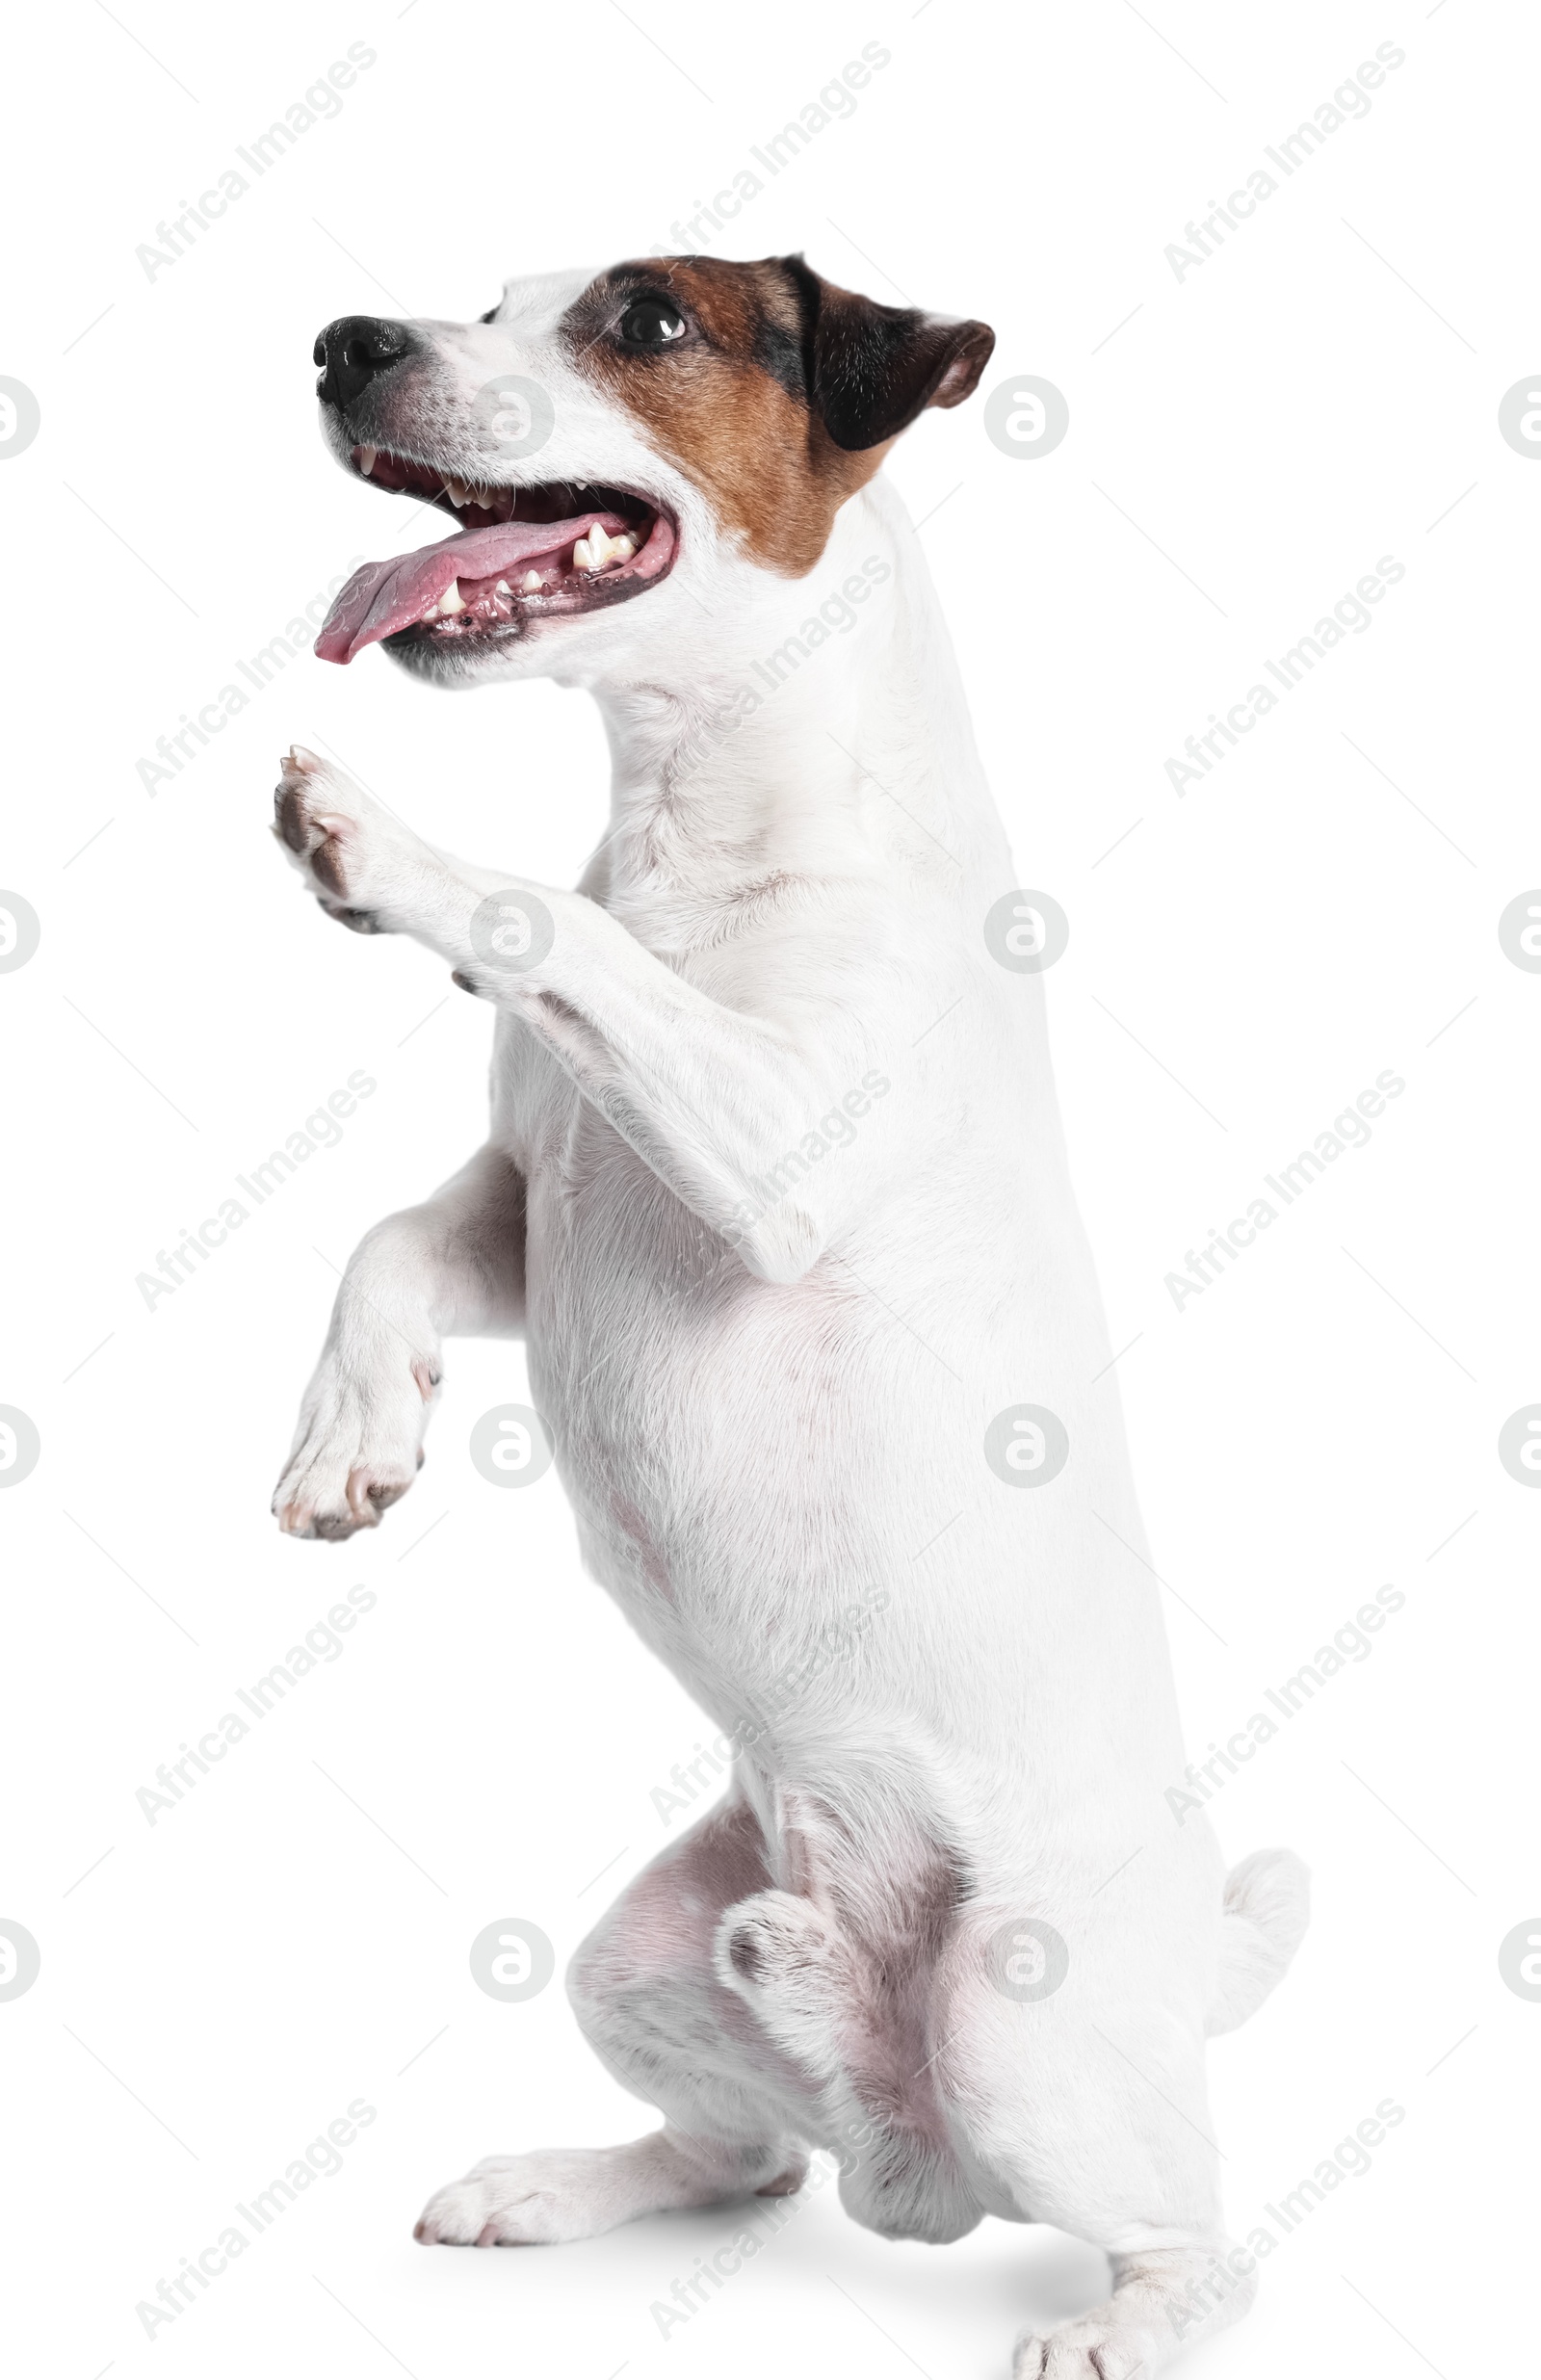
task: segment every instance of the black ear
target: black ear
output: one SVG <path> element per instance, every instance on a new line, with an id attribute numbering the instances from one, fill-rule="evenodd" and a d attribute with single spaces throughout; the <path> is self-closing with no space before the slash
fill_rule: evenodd
<path id="1" fill-rule="evenodd" d="M 928 406 L 953 407 L 971 396 L 995 346 L 995 334 L 986 325 L 888 306 L 838 287 L 811 271 L 799 254 L 782 260 L 797 290 L 804 325 L 804 371 L 810 401 L 836 445 L 846 451 L 863 451 L 894 437 Z"/>

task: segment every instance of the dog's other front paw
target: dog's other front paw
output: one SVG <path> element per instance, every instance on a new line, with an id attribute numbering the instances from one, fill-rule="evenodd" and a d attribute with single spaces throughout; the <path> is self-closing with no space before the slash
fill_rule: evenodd
<path id="1" fill-rule="evenodd" d="M 431 855 L 420 841 L 333 765 L 297 744 L 280 762 L 281 776 L 274 795 L 274 833 L 284 845 L 327 915 L 359 933 L 395 931 L 408 902 L 412 881 Z"/>
<path id="2" fill-rule="evenodd" d="M 306 1399 L 295 1446 L 271 1504 L 284 1533 L 305 1538 L 344 1539 L 360 1529 L 377 1527 L 381 1513 L 409 1489 L 424 1459 L 422 1442 L 429 1406 L 441 1376 L 436 1359 L 425 1355 L 366 1377 L 346 1370 L 328 1355 L 324 1360 Z"/>

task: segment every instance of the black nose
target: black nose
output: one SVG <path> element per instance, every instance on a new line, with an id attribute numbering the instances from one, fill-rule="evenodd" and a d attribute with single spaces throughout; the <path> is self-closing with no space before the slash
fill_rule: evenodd
<path id="1" fill-rule="evenodd" d="M 322 402 L 345 410 L 371 381 L 418 350 L 420 343 L 407 325 L 377 318 L 345 317 L 326 326 L 315 341 L 312 360 L 325 367 L 317 392 Z"/>

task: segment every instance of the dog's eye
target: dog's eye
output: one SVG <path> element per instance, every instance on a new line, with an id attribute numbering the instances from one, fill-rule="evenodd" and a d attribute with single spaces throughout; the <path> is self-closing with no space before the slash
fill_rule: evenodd
<path id="1" fill-rule="evenodd" d="M 501 301 L 499 301 L 484 314 L 477 320 L 482 324 L 489 324 L 493 322 L 500 310 Z"/>
<path id="2" fill-rule="evenodd" d="M 676 343 L 686 335 L 686 325 L 682 315 L 669 301 L 660 298 L 647 297 L 633 301 L 624 311 L 617 326 L 619 336 L 626 345 L 637 349 L 656 351 Z"/>

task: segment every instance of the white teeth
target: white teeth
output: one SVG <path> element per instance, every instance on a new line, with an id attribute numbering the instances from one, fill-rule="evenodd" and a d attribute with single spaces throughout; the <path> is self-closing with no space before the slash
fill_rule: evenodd
<path id="1" fill-rule="evenodd" d="M 358 449 L 358 461 L 361 474 L 367 477 L 372 474 L 379 451 L 373 447 L 365 445 Z"/>
<path id="2" fill-rule="evenodd" d="M 443 479 L 439 493 L 446 497 L 455 509 L 462 510 L 469 506 L 490 510 L 497 510 L 499 491 L 446 475 Z"/>
<path id="3" fill-rule="evenodd" d="M 542 585 L 541 573 L 531 568 L 525 575 L 522 582 L 522 591 L 526 593 L 539 591 Z"/>
<path id="4" fill-rule="evenodd" d="M 614 564 L 633 557 L 636 551 L 635 541 L 626 534 L 612 539 L 600 524 L 595 523 L 585 539 L 580 539 L 574 549 L 574 567 L 599 572 Z"/>
<path id="5" fill-rule="evenodd" d="M 464 611 L 466 606 L 459 593 L 457 583 L 452 582 L 450 587 L 439 599 L 436 609 L 438 616 L 449 616 Z"/>
<path id="6" fill-rule="evenodd" d="M 501 595 L 508 596 L 511 595 L 512 589 L 508 581 L 500 577 L 495 584 L 494 592 Z"/>

